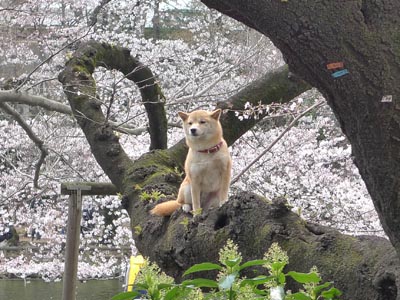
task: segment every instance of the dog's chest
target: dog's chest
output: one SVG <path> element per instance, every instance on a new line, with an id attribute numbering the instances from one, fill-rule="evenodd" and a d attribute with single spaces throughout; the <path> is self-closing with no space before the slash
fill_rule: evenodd
<path id="1" fill-rule="evenodd" d="M 218 190 L 221 184 L 221 179 L 227 171 L 227 159 L 229 159 L 225 154 L 220 152 L 221 153 L 209 154 L 201 154 L 192 156 L 190 164 L 190 173 L 191 181 L 200 185 L 203 192 L 204 191 L 214 191 Z"/>

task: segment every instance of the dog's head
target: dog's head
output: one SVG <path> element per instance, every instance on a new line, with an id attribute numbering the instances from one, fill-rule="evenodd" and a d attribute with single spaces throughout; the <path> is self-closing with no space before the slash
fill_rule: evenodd
<path id="1" fill-rule="evenodd" d="M 221 128 L 219 123 L 219 119 L 221 114 L 221 109 L 217 109 L 217 110 L 210 112 L 202 110 L 193 111 L 192 113 L 178 112 L 178 113 L 183 122 L 186 137 L 192 140 L 206 138 L 211 138 L 215 136 L 220 134 Z"/>

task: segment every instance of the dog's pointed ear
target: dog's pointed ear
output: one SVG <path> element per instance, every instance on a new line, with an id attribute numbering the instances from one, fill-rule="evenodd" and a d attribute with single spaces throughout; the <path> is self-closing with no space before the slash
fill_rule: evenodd
<path id="1" fill-rule="evenodd" d="M 221 113 L 222 112 L 221 109 L 218 109 L 212 112 L 211 112 L 210 116 L 214 119 L 217 120 L 219 120 Z"/>
<path id="2" fill-rule="evenodd" d="M 180 118 L 184 121 L 186 121 L 188 119 L 189 115 L 187 113 L 179 111 L 178 114 Z"/>

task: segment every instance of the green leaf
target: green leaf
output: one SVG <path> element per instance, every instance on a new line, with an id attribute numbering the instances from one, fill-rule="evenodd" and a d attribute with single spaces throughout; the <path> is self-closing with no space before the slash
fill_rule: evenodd
<path id="1" fill-rule="evenodd" d="M 238 264 L 240 262 L 240 258 L 236 258 L 234 259 L 233 259 L 225 261 L 226 266 L 230 267 L 231 268 Z"/>
<path id="2" fill-rule="evenodd" d="M 240 286 L 249 285 L 257 286 L 258 285 L 263 284 L 270 281 L 274 279 L 274 277 L 272 276 L 260 276 L 253 278 L 249 279 L 245 279 L 241 281 Z"/>
<path id="3" fill-rule="evenodd" d="M 187 286 L 193 285 L 194 286 L 199 287 L 218 288 L 218 284 L 216 281 L 202 278 L 195 278 L 197 279 L 190 280 L 186 280 L 182 282 L 182 285 Z"/>
<path id="4" fill-rule="evenodd" d="M 279 284 L 284 284 L 286 282 L 286 278 L 284 274 L 283 273 L 279 273 L 278 278 Z"/>
<path id="5" fill-rule="evenodd" d="M 293 271 L 291 271 L 286 274 L 286 275 L 291 277 L 296 281 L 300 283 L 318 283 L 322 280 L 321 279 L 315 272 L 305 273 L 301 273 Z"/>
<path id="6" fill-rule="evenodd" d="M 178 286 L 176 286 L 165 294 L 164 300 L 172 300 L 176 299 L 176 296 L 181 292 L 181 288 Z"/>
<path id="7" fill-rule="evenodd" d="M 240 270 L 244 269 L 245 268 L 253 266 L 262 265 L 266 264 L 268 262 L 265 260 L 252 260 L 247 262 L 246 262 L 240 266 Z"/>
<path id="8" fill-rule="evenodd" d="M 147 290 L 149 289 L 149 285 L 145 283 L 135 283 L 134 288 L 137 290 Z"/>
<path id="9" fill-rule="evenodd" d="M 260 290 L 256 288 L 254 288 L 253 291 L 256 295 L 266 296 L 269 295 L 265 290 Z"/>
<path id="10" fill-rule="evenodd" d="M 318 295 L 320 294 L 323 289 L 327 288 L 334 283 L 331 282 L 326 282 L 322 284 L 315 287 L 314 290 L 315 294 Z"/>
<path id="11" fill-rule="evenodd" d="M 212 263 L 207 262 L 205 263 L 195 264 L 187 270 L 185 272 L 183 275 L 184 276 L 196 272 L 204 271 L 217 270 L 221 270 L 222 268 L 220 265 Z"/>
<path id="12" fill-rule="evenodd" d="M 321 294 L 322 297 L 326 299 L 335 299 L 335 297 L 338 297 L 343 294 L 342 293 L 341 291 L 335 288 L 332 288 L 327 291 L 323 291 Z"/>
<path id="13" fill-rule="evenodd" d="M 161 283 L 162 284 L 158 284 L 157 287 L 159 290 L 168 289 L 173 287 L 175 285 L 171 284 Z"/>
<path id="14" fill-rule="evenodd" d="M 288 299 L 293 300 L 291 299 L 296 300 L 311 300 L 311 298 L 307 295 L 301 292 L 297 292 L 299 293 L 295 293 L 288 296 Z"/>
<path id="15" fill-rule="evenodd" d="M 112 300 L 130 300 L 139 295 L 140 295 L 140 293 L 136 291 L 132 291 L 128 292 L 123 292 L 116 295 L 112 297 Z"/>
<path id="16" fill-rule="evenodd" d="M 222 278 L 219 283 L 219 288 L 225 290 L 230 289 L 232 286 L 236 278 L 236 274 L 229 274 L 229 275 Z"/>
<path id="17" fill-rule="evenodd" d="M 271 269 L 274 271 L 280 271 L 285 267 L 286 263 L 287 262 L 273 262 L 271 265 Z"/>

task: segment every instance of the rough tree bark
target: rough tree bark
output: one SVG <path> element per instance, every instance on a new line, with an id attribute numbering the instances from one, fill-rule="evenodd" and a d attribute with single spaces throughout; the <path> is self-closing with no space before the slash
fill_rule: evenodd
<path id="1" fill-rule="evenodd" d="M 279 200 L 273 203 L 250 193 L 238 193 L 219 209 L 206 212 L 201 216 L 194 219 L 181 211 L 176 212 L 169 218 L 151 217 L 148 212 L 155 204 L 142 201 L 139 195 L 144 191 L 159 191 L 166 195 L 165 199 L 174 198 L 182 178 L 180 173 L 183 169 L 183 164 L 187 150 L 183 140 L 169 149 L 151 151 L 133 162 L 128 158 L 110 127 L 106 122 L 96 97 L 95 83 L 91 75 L 96 67 L 103 64 L 104 56 L 110 62 L 114 60 L 113 53 L 127 52 L 127 50 L 91 42 L 82 46 L 67 63 L 65 69 L 59 76 L 75 116 L 86 136 L 96 160 L 114 184 L 123 195 L 123 205 L 128 211 L 131 218 L 131 225 L 137 248 L 143 254 L 159 264 L 163 269 L 179 280 L 184 270 L 193 264 L 205 261 L 215 261 L 218 256 L 218 251 L 226 242 L 228 238 L 233 239 L 238 245 L 245 259 L 260 258 L 272 243 L 277 240 L 288 253 L 291 259 L 290 267 L 299 271 L 308 271 L 313 264 L 319 266 L 325 280 L 335 280 L 337 286 L 346 293 L 345 299 L 396 299 L 399 274 L 399 263 L 393 249 L 387 240 L 375 238 L 356 238 L 340 234 L 333 230 L 306 223 L 287 209 L 285 203 Z M 308 89 L 309 85 L 298 79 L 289 78 L 288 68 L 284 67 L 265 76 L 247 87 L 234 96 L 217 105 L 227 111 L 221 119 L 228 144 L 232 144 L 259 120 L 239 121 L 229 109 L 242 109 L 246 101 L 256 104 L 261 100 L 264 104 L 289 100 Z"/>
<path id="2" fill-rule="evenodd" d="M 317 1 L 298 0 L 294 1 L 268 0 L 202 0 L 206 5 L 234 18 L 268 36 L 282 52 L 291 70 L 322 92 L 339 120 L 343 131 L 351 143 L 356 164 L 372 198 L 384 229 L 399 255 L 400 253 L 400 92 L 400 1 L 394 0 L 374 1 L 376 0 L 340 1 L 323 0 Z M 331 71 L 327 69 L 327 64 L 341 61 L 350 74 L 334 79 Z M 382 102 L 382 96 L 392 95 L 392 102 Z"/>

